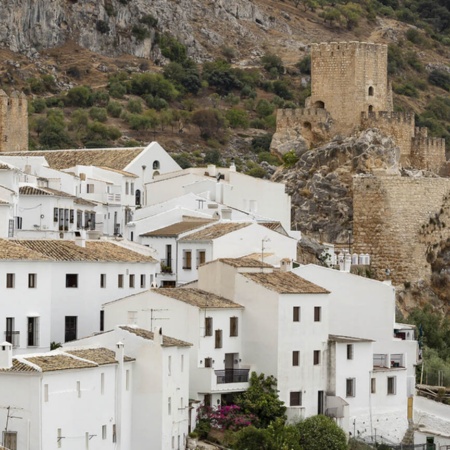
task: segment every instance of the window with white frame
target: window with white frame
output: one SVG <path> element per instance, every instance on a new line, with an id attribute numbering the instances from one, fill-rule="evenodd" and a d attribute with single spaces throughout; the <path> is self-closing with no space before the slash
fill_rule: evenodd
<path id="1" fill-rule="evenodd" d="M 354 348 L 353 344 L 347 344 L 346 348 L 347 354 L 347 360 L 353 360 Z"/>
<path id="2" fill-rule="evenodd" d="M 6 276 L 6 287 L 9 288 L 14 288 L 15 286 L 15 274 L 13 273 L 7 273 Z"/>
<path id="3" fill-rule="evenodd" d="M 295 392 L 290 392 L 290 401 L 289 406 L 302 406 L 302 392 L 300 391 L 293 391 Z"/>
<path id="4" fill-rule="evenodd" d="M 390 395 L 395 395 L 396 393 L 396 377 L 394 376 L 390 376 L 392 377 L 387 377 L 387 394 Z"/>
<path id="5" fill-rule="evenodd" d="M 371 378 L 371 393 L 374 394 L 376 393 L 376 378 Z"/>
<path id="6" fill-rule="evenodd" d="M 298 306 L 294 306 L 293 309 L 293 322 L 300 322 L 300 307 Z"/>
<path id="7" fill-rule="evenodd" d="M 188 270 L 192 269 L 192 251 L 190 250 L 183 250 L 183 269 L 187 269 Z"/>
<path id="8" fill-rule="evenodd" d="M 37 286 L 37 274 L 35 273 L 29 273 L 28 276 L 28 287 L 31 288 L 36 288 Z"/>
<path id="9" fill-rule="evenodd" d="M 295 366 L 299 366 L 300 354 L 300 352 L 298 351 L 293 351 L 292 354 L 292 365 Z"/>
<path id="10" fill-rule="evenodd" d="M 356 382 L 355 378 L 347 378 L 346 381 L 346 397 L 354 397 L 355 395 Z"/>
<path id="11" fill-rule="evenodd" d="M 314 350 L 313 355 L 313 364 L 315 365 L 319 365 L 320 363 L 320 350 Z"/>
<path id="12" fill-rule="evenodd" d="M 94 193 L 94 184 L 86 184 L 86 193 Z"/>
<path id="13" fill-rule="evenodd" d="M 314 306 L 314 321 L 316 322 L 320 322 L 321 320 L 321 308 L 320 306 L 316 306 L 315 308 Z"/>

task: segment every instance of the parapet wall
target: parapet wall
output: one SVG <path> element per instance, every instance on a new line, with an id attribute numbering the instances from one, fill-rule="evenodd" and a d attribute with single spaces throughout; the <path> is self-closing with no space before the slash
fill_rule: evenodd
<path id="1" fill-rule="evenodd" d="M 378 128 L 385 134 L 392 137 L 400 149 L 400 161 L 403 165 L 407 165 L 411 152 L 411 140 L 414 136 L 415 132 L 415 121 L 413 113 L 397 112 L 390 112 L 381 111 L 377 112 L 361 113 L 361 124 L 364 129 L 371 128 Z"/>
<path id="2" fill-rule="evenodd" d="M 416 137 L 412 140 L 411 157 L 412 166 L 418 169 L 422 169 L 432 171 L 438 174 L 446 161 L 445 150 L 445 139 L 433 137 L 432 138 L 422 137 L 423 133 L 418 135 L 420 137 Z"/>
<path id="3" fill-rule="evenodd" d="M 429 236 L 428 240 L 423 240 L 423 230 L 442 209 L 450 193 L 450 179 L 431 177 L 414 178 L 388 175 L 384 176 L 355 176 L 353 180 L 353 195 L 354 221 L 353 225 L 354 241 L 354 253 L 370 253 L 374 276 L 379 279 L 385 279 L 385 269 L 390 269 L 394 285 L 407 281 L 430 278 L 432 268 L 426 259 L 427 251 L 432 245 L 450 237 L 450 227 L 444 227 Z"/>
<path id="4" fill-rule="evenodd" d="M 276 120 L 277 126 L 277 131 L 284 128 L 300 126 L 306 122 L 307 123 L 318 125 L 324 123 L 329 119 L 330 115 L 326 110 L 318 108 L 300 108 L 296 109 L 278 109 L 277 114 Z"/>
<path id="5" fill-rule="evenodd" d="M 23 93 L 13 92 L 9 98 L 4 91 L 0 90 L 0 152 L 11 151 L 24 151 L 28 150 L 28 109 L 26 96 Z"/>

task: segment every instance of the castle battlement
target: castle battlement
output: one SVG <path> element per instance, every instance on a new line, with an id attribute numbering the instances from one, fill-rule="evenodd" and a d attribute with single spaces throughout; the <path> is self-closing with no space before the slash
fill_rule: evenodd
<path id="1" fill-rule="evenodd" d="M 284 118 L 291 118 L 295 119 L 297 118 L 312 117 L 316 118 L 319 117 L 325 119 L 329 118 L 329 113 L 325 109 L 319 108 L 289 108 L 287 109 L 278 109 L 277 114 L 277 118 L 283 119 Z"/>
<path id="2" fill-rule="evenodd" d="M 427 138 L 428 136 L 428 128 L 426 127 L 415 127 L 415 137 L 418 138 Z"/>
<path id="3" fill-rule="evenodd" d="M 387 45 L 383 44 L 378 44 L 366 42 L 351 41 L 347 42 L 340 42 L 318 43 L 311 44 L 311 55 L 323 57 L 339 57 L 351 54 L 364 52 L 365 53 L 376 53 L 387 54 Z"/>
<path id="4" fill-rule="evenodd" d="M 410 112 L 401 112 L 379 111 L 374 112 L 361 112 L 361 119 L 363 123 L 372 122 L 372 123 L 381 122 L 402 122 L 410 124 L 414 124 L 414 114 Z"/>
<path id="5" fill-rule="evenodd" d="M 445 153 L 445 140 L 444 138 L 434 137 L 429 137 L 425 138 L 421 137 L 414 137 L 413 140 L 413 144 L 418 147 L 420 147 L 424 149 L 433 149 L 441 150 L 443 149 Z"/>

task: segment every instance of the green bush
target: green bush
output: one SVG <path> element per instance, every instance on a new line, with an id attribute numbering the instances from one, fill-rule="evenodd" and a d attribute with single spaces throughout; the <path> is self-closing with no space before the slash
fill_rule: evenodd
<path id="1" fill-rule="evenodd" d="M 232 108 L 226 112 L 225 116 L 228 121 L 231 128 L 240 128 L 247 129 L 249 126 L 249 119 L 248 114 L 245 110 L 236 108 Z"/>
<path id="2" fill-rule="evenodd" d="M 147 73 L 143 74 L 134 74 L 131 80 L 131 93 L 140 96 L 148 94 L 162 98 L 168 101 L 174 100 L 178 96 L 178 92 L 172 83 L 159 74 L 153 73 Z"/>
<path id="3" fill-rule="evenodd" d="M 150 37 L 150 31 L 144 26 L 136 24 L 137 25 L 133 25 L 131 32 L 137 41 L 142 41 Z"/>
<path id="4" fill-rule="evenodd" d="M 31 102 L 31 104 L 34 110 L 34 112 L 39 114 L 39 113 L 43 112 L 46 108 L 46 103 L 44 99 L 40 98 L 37 98 Z"/>
<path id="5" fill-rule="evenodd" d="M 300 72 L 304 74 L 309 75 L 311 74 L 311 56 L 309 55 L 307 55 L 301 59 L 296 65 L 296 66 L 300 71 Z"/>
<path id="6" fill-rule="evenodd" d="M 256 153 L 263 152 L 269 152 L 273 134 L 272 133 L 268 133 L 262 136 L 258 136 L 253 138 L 251 144 L 252 151 Z"/>
<path id="7" fill-rule="evenodd" d="M 283 155 L 282 158 L 283 162 L 285 167 L 288 168 L 292 167 L 298 162 L 299 158 L 293 150 L 291 150 Z"/>
<path id="8" fill-rule="evenodd" d="M 273 104 L 268 101 L 264 99 L 262 99 L 258 101 L 258 102 L 255 110 L 259 117 L 265 117 L 270 115 L 274 112 L 275 108 Z"/>
<path id="9" fill-rule="evenodd" d="M 125 84 L 119 81 L 114 81 L 109 84 L 108 88 L 110 96 L 114 98 L 120 99 L 124 97 L 124 96 L 127 92 L 127 88 Z"/>
<path id="10" fill-rule="evenodd" d="M 431 72 L 428 77 L 428 81 L 433 85 L 441 88 L 447 91 L 450 91 L 450 73 L 447 72 L 442 70 L 438 70 L 436 69 Z"/>
<path id="11" fill-rule="evenodd" d="M 408 82 L 400 85 L 394 85 L 393 89 L 395 93 L 406 96 L 410 97 L 414 97 L 417 98 L 418 96 L 418 92 L 416 88 L 410 83 L 409 84 Z"/>
<path id="12" fill-rule="evenodd" d="M 121 114 L 122 110 L 122 107 L 120 103 L 113 101 L 112 101 L 108 104 L 107 109 L 107 111 L 110 116 L 115 118 L 119 118 Z"/>
<path id="13" fill-rule="evenodd" d="M 265 70 L 270 73 L 271 72 L 276 74 L 274 75 L 279 75 L 283 74 L 284 70 L 284 66 L 282 61 L 280 57 L 274 54 L 270 53 L 267 53 L 263 56 L 262 56 L 260 61 Z"/>
<path id="14" fill-rule="evenodd" d="M 174 37 L 167 33 L 165 33 L 159 37 L 159 44 L 161 51 L 162 55 L 174 62 L 182 62 L 186 59 L 187 55 L 187 51 L 185 46 L 181 43 Z"/>
<path id="15" fill-rule="evenodd" d="M 127 104 L 127 110 L 132 113 L 137 114 L 141 114 L 143 110 L 141 101 L 137 99 L 130 99 Z"/>
<path id="16" fill-rule="evenodd" d="M 81 107 L 88 107 L 92 106 L 93 102 L 93 98 L 91 89 L 86 86 L 78 86 L 69 90 L 65 98 L 65 101 L 68 106 Z"/>
<path id="17" fill-rule="evenodd" d="M 242 84 L 229 63 L 223 60 L 215 60 L 217 61 L 204 63 L 203 68 L 203 79 L 208 82 L 209 86 L 214 87 L 220 95 L 226 95 L 234 89 L 242 89 Z"/>
<path id="18" fill-rule="evenodd" d="M 300 444 L 302 448 L 310 450 L 348 450 L 346 434 L 331 418 L 322 415 L 318 415 L 307 418 L 296 425 L 300 435 Z"/>
<path id="19" fill-rule="evenodd" d="M 89 110 L 89 115 L 92 120 L 99 122 L 106 122 L 107 120 L 107 111 L 105 108 L 93 107 Z"/>
<path id="20" fill-rule="evenodd" d="M 270 165 L 274 165 L 276 166 L 280 165 L 280 161 L 278 157 L 271 153 L 266 151 L 265 151 L 258 153 L 258 160 L 260 163 L 264 161 L 270 164 Z"/>
<path id="21" fill-rule="evenodd" d="M 148 94 L 144 96 L 143 97 L 147 106 L 154 109 L 158 111 L 162 110 L 168 107 L 168 102 L 160 97 L 151 95 L 152 94 Z"/>
<path id="22" fill-rule="evenodd" d="M 157 27 L 158 23 L 158 19 L 151 15 L 152 14 L 146 14 L 148 15 L 144 15 L 139 21 L 144 24 L 152 28 L 153 28 Z"/>

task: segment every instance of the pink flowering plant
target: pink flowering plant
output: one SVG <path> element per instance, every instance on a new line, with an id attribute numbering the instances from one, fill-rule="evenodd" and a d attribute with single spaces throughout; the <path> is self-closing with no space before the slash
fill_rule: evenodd
<path id="1" fill-rule="evenodd" d="M 252 414 L 245 414 L 238 405 L 227 405 L 219 406 L 215 408 L 202 405 L 199 409 L 199 419 L 203 421 L 204 420 L 209 422 L 212 428 L 223 430 L 237 431 L 251 425 L 256 421 L 256 417 Z"/>

